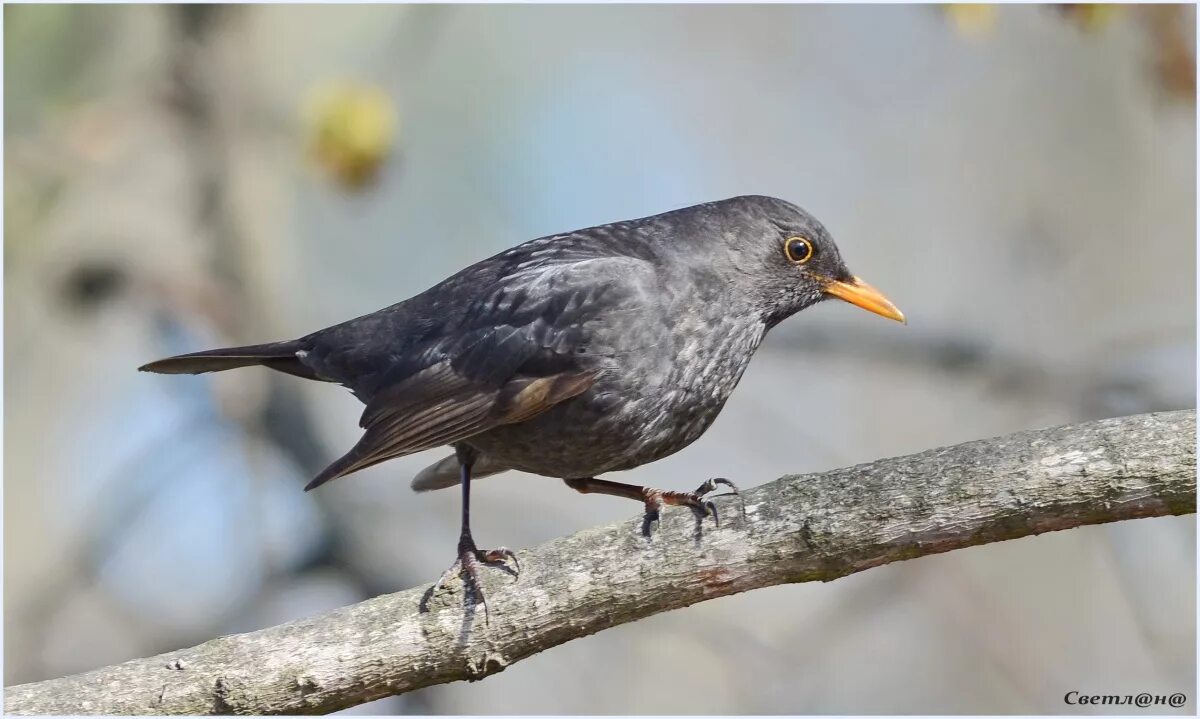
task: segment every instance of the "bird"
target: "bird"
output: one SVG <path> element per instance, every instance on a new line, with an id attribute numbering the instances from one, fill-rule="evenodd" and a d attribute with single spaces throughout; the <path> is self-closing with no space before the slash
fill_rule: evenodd
<path id="1" fill-rule="evenodd" d="M 646 535 L 665 505 L 689 506 L 703 518 L 717 513 L 709 495 L 721 485 L 739 491 L 728 478 L 711 478 L 693 492 L 676 492 L 606 480 L 599 475 L 641 466 L 675 453 L 699 438 L 718 416 L 767 333 L 786 318 L 833 297 L 904 324 L 904 314 L 876 288 L 849 272 L 831 235 L 817 219 L 793 203 L 767 196 L 747 195 L 534 239 L 475 263 L 407 300 L 292 340 L 195 352 L 149 362 L 139 370 L 167 374 L 198 374 L 258 365 L 302 378 L 341 384 L 364 404 L 359 442 L 310 481 L 305 491 L 378 463 L 444 445 L 454 453 L 417 474 L 411 485 L 415 491 L 461 487 L 461 522 L 456 558 L 430 591 L 457 574 L 487 611 L 479 567 L 520 568 L 515 553 L 505 547 L 479 550 L 470 528 L 470 482 L 512 469 L 561 480 L 576 492 L 613 495 L 643 502 Z"/>

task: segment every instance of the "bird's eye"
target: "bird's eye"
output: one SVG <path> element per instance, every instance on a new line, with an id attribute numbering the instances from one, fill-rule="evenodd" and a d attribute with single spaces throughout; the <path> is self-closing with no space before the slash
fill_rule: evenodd
<path id="1" fill-rule="evenodd" d="M 811 259 L 814 253 L 814 248 L 812 242 L 806 238 L 800 237 L 789 237 L 785 242 L 785 253 L 789 261 L 795 264 L 801 264 L 805 263 Z"/>

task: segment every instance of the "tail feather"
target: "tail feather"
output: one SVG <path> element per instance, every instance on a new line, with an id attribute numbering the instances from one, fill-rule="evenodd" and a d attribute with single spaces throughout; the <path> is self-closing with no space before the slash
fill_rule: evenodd
<path id="1" fill-rule="evenodd" d="M 247 346 L 216 349 L 179 355 L 155 361 L 139 367 L 139 371 L 167 374 L 196 374 L 219 371 L 248 366 L 261 365 L 311 379 L 318 379 L 310 369 L 302 365 L 296 353 L 302 348 L 298 340 Z"/>
<path id="2" fill-rule="evenodd" d="M 422 492 L 460 485 L 460 467 L 456 455 L 450 455 L 420 471 L 411 482 L 411 488 L 417 492 Z M 472 481 L 510 470 L 510 468 L 498 462 L 492 460 L 489 455 L 481 455 L 473 465 L 471 473 Z"/>

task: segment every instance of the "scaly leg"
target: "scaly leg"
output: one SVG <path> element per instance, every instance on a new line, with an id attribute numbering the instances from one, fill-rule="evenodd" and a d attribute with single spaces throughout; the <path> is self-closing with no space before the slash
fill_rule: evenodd
<path id="1" fill-rule="evenodd" d="M 564 479 L 567 485 L 581 493 L 597 493 L 623 497 L 645 502 L 645 515 L 643 525 L 643 534 L 648 537 L 653 523 L 659 520 L 662 508 L 666 505 L 689 506 L 702 517 L 712 515 L 718 526 L 720 522 L 715 503 L 710 500 L 705 500 L 704 496 L 714 491 L 719 484 L 732 488 L 730 492 L 718 496 L 734 495 L 740 497 L 740 491 L 734 483 L 724 478 L 709 479 L 693 492 L 677 492 L 593 478 Z"/>
<path id="2" fill-rule="evenodd" d="M 434 585 L 427 598 L 435 594 L 445 581 L 456 574 L 464 577 L 464 582 L 474 593 L 478 603 L 483 605 L 485 612 L 485 621 L 490 624 L 490 617 L 486 600 L 479 577 L 479 564 L 499 565 L 516 576 L 521 568 L 515 554 L 505 547 L 489 550 L 481 550 L 477 548 L 471 534 L 469 519 L 470 505 L 471 468 L 474 460 L 473 453 L 468 450 L 458 450 L 460 466 L 460 479 L 462 490 L 462 505 L 461 532 L 457 547 L 458 557 L 452 565 L 444 572 Z M 509 570 L 504 562 L 511 559 L 517 571 Z"/>

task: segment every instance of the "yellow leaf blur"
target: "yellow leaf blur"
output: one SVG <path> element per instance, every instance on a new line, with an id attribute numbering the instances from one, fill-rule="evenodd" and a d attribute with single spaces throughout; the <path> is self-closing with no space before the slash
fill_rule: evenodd
<path id="1" fill-rule="evenodd" d="M 995 22 L 996 10 L 993 5 L 987 4 L 950 3 L 942 6 L 943 11 L 950 20 L 957 31 L 964 35 L 973 36 L 982 35 L 992 28 Z"/>
<path id="2" fill-rule="evenodd" d="M 319 167 L 341 185 L 350 189 L 360 189 L 371 184 L 377 179 L 380 169 L 391 153 L 397 129 L 397 121 L 391 98 L 377 86 L 347 81 L 320 85 L 310 92 L 305 102 L 305 114 L 307 118 L 309 153 Z"/>
<path id="3" fill-rule="evenodd" d="M 1058 6 L 1061 12 L 1086 32 L 1098 32 L 1108 25 L 1119 13 L 1121 9 L 1118 4 L 1088 3 L 1086 4 L 1067 4 Z"/>

